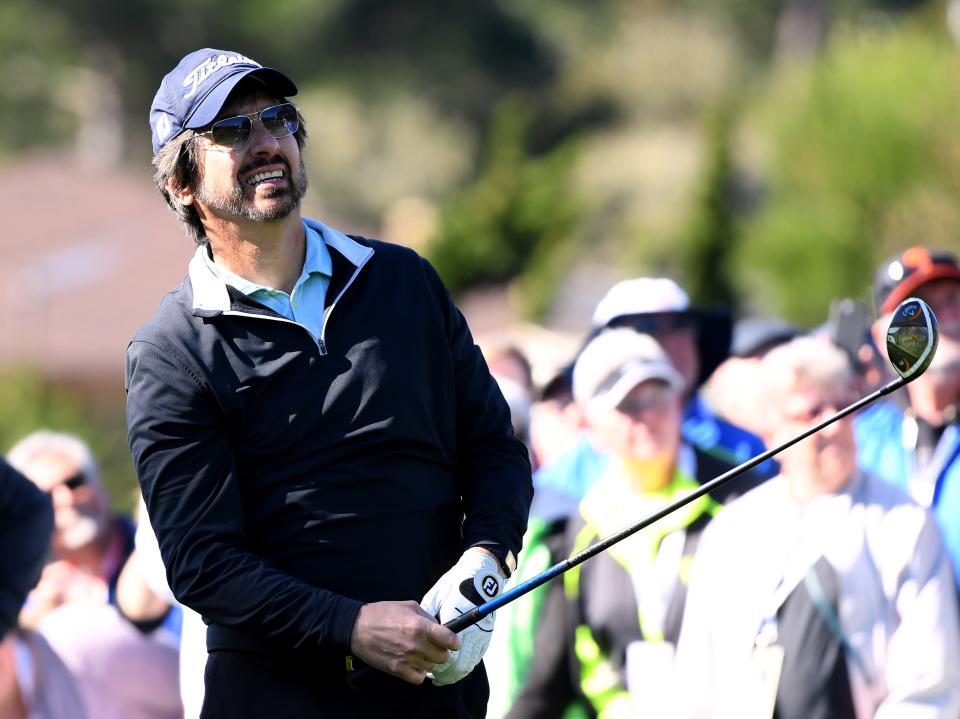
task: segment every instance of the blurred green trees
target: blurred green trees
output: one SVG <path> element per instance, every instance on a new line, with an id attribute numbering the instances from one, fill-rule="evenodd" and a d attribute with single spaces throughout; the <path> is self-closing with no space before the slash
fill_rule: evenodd
<path id="1" fill-rule="evenodd" d="M 187 52 L 204 46 L 238 50 L 293 75 L 310 129 L 307 211 L 348 230 L 408 242 L 429 256 L 455 294 L 491 284 L 509 285 L 520 314 L 540 319 L 559 304 L 563 287 L 594 288 L 615 276 L 668 273 L 684 283 L 698 303 L 728 302 L 741 312 L 777 313 L 806 326 L 824 321 L 830 301 L 841 295 L 868 300 L 873 271 L 880 259 L 914 242 L 960 250 L 960 52 L 948 29 L 945 0 L 505 0 L 394 3 L 387 0 L 87 0 L 8 0 L 0 6 L 0 162 L 10 166 L 22 153 L 44 149 L 94 158 L 109 173 L 111 161 L 149 167 L 147 110 L 161 78 Z M 78 432 L 94 444 L 117 500 L 125 502 L 133 479 L 119 411 L 93 410 L 33 374 L 0 377 L 0 440 L 5 446 L 42 424 Z"/>
<path id="2" fill-rule="evenodd" d="M 576 157 L 573 144 L 561 146 L 539 157 L 529 157 L 525 142 L 529 128 L 529 115 L 513 102 L 505 102 L 497 111 L 479 175 L 475 182 L 454 195 L 444 206 L 438 231 L 427 251 L 430 258 L 453 294 L 481 285 L 503 284 L 520 277 L 517 290 L 529 316 L 538 317 L 548 308 L 557 282 L 572 260 L 576 230 L 583 211 L 573 194 L 571 170 Z"/>
<path id="3" fill-rule="evenodd" d="M 28 367 L 10 368 L 0 375 L 0 454 L 6 453 L 15 443 L 33 431 L 44 429 L 75 434 L 88 443 L 100 467 L 102 479 L 115 506 L 125 511 L 132 512 L 137 496 L 137 485 L 124 430 L 123 408 L 106 406 L 102 403 L 92 403 L 81 395 L 51 383 Z"/>
<path id="4" fill-rule="evenodd" d="M 741 292 L 756 299 L 762 306 L 781 311 L 795 321 L 812 324 L 823 320 L 830 298 L 852 296 L 868 301 L 873 270 L 885 256 L 916 242 L 960 249 L 960 115 L 956 112 L 960 95 L 960 56 L 954 44 L 913 25 L 879 30 L 844 32 L 833 37 L 822 57 L 812 64 L 789 69 L 769 81 L 744 126 L 760 157 L 752 168 L 763 193 L 757 210 L 744 219 L 733 269 Z"/>
<path id="5" fill-rule="evenodd" d="M 75 130 L 75 119 L 71 106 L 71 90 L 75 87 L 79 68 L 74 64 L 78 48 L 76 35 L 64 16 L 48 7 L 19 0 L 9 0 L 0 5 L 0 161 L 10 158 L 15 152 L 62 142 L 72 137 Z"/>
<path id="6" fill-rule="evenodd" d="M 440 220 L 419 239 L 455 292 L 490 283 L 511 283 L 523 313 L 541 317 L 565 274 L 582 270 L 578 258 L 610 259 L 617 273 L 666 272 L 686 282 L 699 300 L 731 302 L 741 308 L 784 313 L 800 323 L 818 322 L 836 294 L 864 296 L 876 259 L 909 241 L 953 245 L 960 225 L 957 209 L 956 48 L 947 31 L 945 0 L 613 0 L 584 4 L 570 0 L 513 2 L 336 0 L 330 2 L 186 0 L 44 0 L 33 4 L 10 0 L 0 10 L 0 162 L 33 147 L 85 147 L 91 156 L 148 165 L 146 111 L 160 78 L 186 51 L 205 46 L 237 49 L 294 75 L 311 128 L 309 211 L 379 236 L 393 207 L 412 198 Z"/>

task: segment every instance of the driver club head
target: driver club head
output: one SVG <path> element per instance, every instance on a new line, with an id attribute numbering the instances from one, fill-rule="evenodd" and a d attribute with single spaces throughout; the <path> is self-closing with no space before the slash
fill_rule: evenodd
<path id="1" fill-rule="evenodd" d="M 924 372 L 929 366 L 935 354 L 938 343 L 939 331 L 937 319 L 929 306 L 918 298 L 912 297 L 903 301 L 895 310 L 887 332 L 887 354 L 896 372 L 905 380 L 912 380 Z"/>

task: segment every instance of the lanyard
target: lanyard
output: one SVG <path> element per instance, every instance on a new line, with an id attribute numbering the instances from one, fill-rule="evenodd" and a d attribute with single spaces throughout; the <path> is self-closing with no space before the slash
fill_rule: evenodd
<path id="1" fill-rule="evenodd" d="M 842 622 L 826 596 L 817 574 L 816 566 L 825 555 L 825 549 L 839 541 L 845 541 L 841 526 L 845 524 L 842 518 L 836 516 L 832 526 L 828 522 L 815 544 L 808 545 L 801 539 L 805 529 L 801 525 L 801 536 L 787 553 L 782 564 L 784 570 L 770 598 L 754 639 L 755 652 L 777 643 L 779 636 L 778 611 L 794 590 L 802 584 L 806 590 L 814 607 L 828 629 L 841 646 L 852 667 L 859 675 L 865 690 L 875 705 L 878 701 L 876 694 L 878 685 L 863 658 L 850 643 L 843 629 Z M 852 497 L 860 492 L 860 476 L 852 479 L 848 490 Z"/>
<path id="2" fill-rule="evenodd" d="M 786 534 L 796 533 L 779 562 L 781 568 L 779 580 L 771 593 L 755 637 L 755 646 L 760 647 L 775 643 L 778 637 L 778 611 L 796 587 L 805 581 L 805 577 L 824 554 L 827 547 L 836 542 L 843 527 L 845 514 L 837 517 L 839 496 L 834 495 L 817 498 L 800 510 L 794 527 L 783 527 Z M 857 476 L 851 479 L 843 494 L 858 491 L 858 486 L 861 478 Z"/>
<path id="3" fill-rule="evenodd" d="M 951 423 L 946 426 L 929 460 L 922 466 L 918 466 L 916 453 L 918 441 L 919 429 L 917 421 L 913 416 L 905 415 L 903 421 L 903 444 L 908 465 L 907 489 L 914 500 L 923 506 L 929 508 L 933 505 L 939 480 L 947 467 L 957 453 L 960 434 L 955 423 Z"/>

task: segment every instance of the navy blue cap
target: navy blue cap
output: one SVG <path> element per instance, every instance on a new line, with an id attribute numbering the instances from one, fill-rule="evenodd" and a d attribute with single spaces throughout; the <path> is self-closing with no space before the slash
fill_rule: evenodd
<path id="1" fill-rule="evenodd" d="M 155 155 L 168 142 L 186 129 L 197 129 L 205 126 L 215 119 L 235 86 L 247 76 L 253 76 L 264 82 L 266 86 L 280 97 L 288 97 L 297 94 L 297 87 L 287 76 L 275 69 L 266 67 L 239 53 L 207 48 L 188 54 L 162 81 L 151 106 L 149 119 L 152 132 L 152 147 Z"/>

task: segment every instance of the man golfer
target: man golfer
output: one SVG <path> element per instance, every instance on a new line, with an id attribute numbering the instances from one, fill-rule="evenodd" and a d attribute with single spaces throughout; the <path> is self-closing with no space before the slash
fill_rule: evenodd
<path id="1" fill-rule="evenodd" d="M 306 139 L 303 117 L 289 99 L 298 89 L 287 76 L 237 53 L 203 48 L 186 56 L 163 80 L 150 110 L 156 184 L 198 246 L 184 282 L 167 295 L 127 349 L 128 437 L 140 483 L 174 595 L 209 624 L 203 717 L 484 716 L 488 688 L 480 662 L 493 626 L 487 619 L 457 636 L 439 624 L 498 594 L 520 545 L 532 492 L 526 448 L 513 436 L 509 411 L 462 317 L 430 264 L 409 249 L 345 234 L 300 215 L 307 180 L 301 153 Z M 363 662 L 384 673 L 360 693 L 350 688 L 345 677 Z"/>

